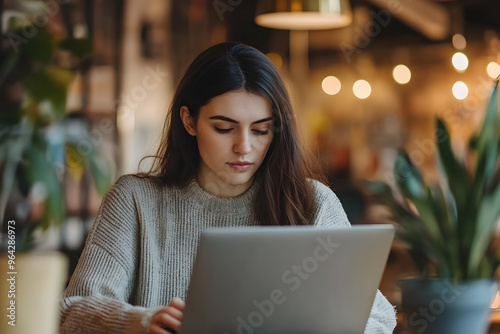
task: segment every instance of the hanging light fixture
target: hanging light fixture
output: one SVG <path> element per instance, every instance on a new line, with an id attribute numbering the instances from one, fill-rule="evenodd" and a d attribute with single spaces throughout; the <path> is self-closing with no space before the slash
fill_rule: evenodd
<path id="1" fill-rule="evenodd" d="M 344 27 L 348 25 L 352 22 L 352 11 L 348 0 L 259 0 L 255 20 L 256 24 L 266 27 L 275 29 L 298 30 L 310 30 L 331 29 Z"/>

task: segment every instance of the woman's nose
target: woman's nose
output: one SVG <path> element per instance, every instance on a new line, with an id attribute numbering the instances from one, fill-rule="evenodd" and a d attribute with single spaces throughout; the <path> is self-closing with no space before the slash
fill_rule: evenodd
<path id="1" fill-rule="evenodd" d="M 250 153 L 251 149 L 251 145 L 250 140 L 248 134 L 243 133 L 238 136 L 234 145 L 234 149 L 235 153 L 237 153 L 243 155 Z"/>

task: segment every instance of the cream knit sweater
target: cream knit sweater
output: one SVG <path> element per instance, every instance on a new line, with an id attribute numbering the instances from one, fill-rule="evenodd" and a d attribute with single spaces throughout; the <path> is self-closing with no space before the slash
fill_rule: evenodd
<path id="1" fill-rule="evenodd" d="M 123 333 L 132 334 L 147 333 L 152 315 L 160 308 L 168 304 L 176 296 L 185 299 L 200 232 L 205 228 L 254 225 L 251 203 L 257 191 L 258 183 L 254 183 L 246 192 L 236 198 L 218 198 L 206 192 L 193 180 L 185 189 L 175 189 L 158 185 L 150 180 L 130 175 L 121 177 L 105 197 L 87 240 L 78 264 L 61 302 L 60 333 L 74 334 L 79 333 Z M 350 225 L 338 199 L 328 187 L 315 181 L 315 189 L 318 206 L 315 222 L 316 226 L 332 226 L 345 227 Z M 378 291 L 364 334 L 381 334 L 392 333 L 396 325 L 394 308 Z"/>

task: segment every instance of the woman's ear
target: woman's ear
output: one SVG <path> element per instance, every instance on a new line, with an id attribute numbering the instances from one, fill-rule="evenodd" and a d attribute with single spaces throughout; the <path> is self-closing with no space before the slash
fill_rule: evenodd
<path id="1" fill-rule="evenodd" d="M 190 135 L 195 136 L 196 136 L 196 128 L 194 119 L 191 116 L 189 110 L 186 106 L 182 106 L 180 109 L 180 116 L 184 126 L 186 130 Z"/>

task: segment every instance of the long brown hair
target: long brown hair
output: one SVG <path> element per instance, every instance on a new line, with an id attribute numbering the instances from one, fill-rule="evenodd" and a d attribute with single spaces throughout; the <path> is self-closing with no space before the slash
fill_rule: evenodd
<path id="1" fill-rule="evenodd" d="M 176 90 L 164 127 L 161 143 L 155 156 L 153 164 L 149 172 L 141 175 L 153 178 L 166 185 L 181 188 L 186 186 L 197 173 L 200 158 L 196 138 L 188 134 L 181 121 L 180 112 L 181 105 L 188 107 L 191 116 L 196 122 L 201 107 L 207 104 L 212 98 L 230 91 L 243 90 L 264 97 L 271 103 L 273 112 L 273 139 L 265 158 L 256 174 L 261 178 L 261 185 L 255 200 L 253 209 L 255 218 L 260 225 L 310 225 L 316 209 L 314 190 L 310 178 L 323 179 L 318 169 L 312 169 L 311 164 L 317 165 L 312 157 L 307 157 L 299 141 L 297 127 L 290 99 L 284 83 L 277 69 L 269 59 L 259 51 L 247 45 L 231 43 L 222 43 L 211 47 L 200 54 L 188 68 Z"/>

